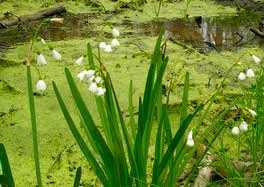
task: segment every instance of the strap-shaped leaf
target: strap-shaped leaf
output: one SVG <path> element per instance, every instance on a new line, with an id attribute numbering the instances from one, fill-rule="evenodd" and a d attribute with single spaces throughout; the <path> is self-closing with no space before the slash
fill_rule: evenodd
<path id="1" fill-rule="evenodd" d="M 184 89 L 182 99 L 181 110 L 180 117 L 180 121 L 184 120 L 187 117 L 188 113 L 188 104 L 189 88 L 189 73 L 187 72 L 185 76 L 184 87 Z"/>
<path id="2" fill-rule="evenodd" d="M 53 83 L 53 88 L 55 92 L 58 102 L 62 111 L 66 121 L 73 135 L 79 146 L 86 158 L 94 169 L 97 176 L 98 176 L 102 183 L 106 185 L 108 181 L 106 180 L 108 180 L 103 169 L 100 166 L 86 144 L 81 135 L 76 127 L 76 126 L 63 100 L 55 83 L 54 81 Z"/>
<path id="3" fill-rule="evenodd" d="M 9 163 L 8 158 L 4 145 L 1 142 L 0 145 L 0 159 L 2 167 L 2 170 L 3 174 L 1 178 L 0 176 L 0 184 L 5 185 L 6 183 L 8 187 L 14 187 L 15 185 L 12 174 L 11 168 Z"/>
<path id="4" fill-rule="evenodd" d="M 157 175 L 159 178 L 166 167 L 168 163 L 168 161 L 172 158 L 174 151 L 177 147 L 177 146 L 180 142 L 180 141 L 184 136 L 186 130 L 191 122 L 198 112 L 202 109 L 203 105 L 201 105 L 195 110 L 193 114 L 188 115 L 181 123 L 182 123 L 179 128 L 167 150 L 165 153 L 164 157 L 162 159 L 158 169 L 158 175 Z"/>
<path id="5" fill-rule="evenodd" d="M 80 167 L 78 167 L 76 171 L 76 173 L 73 187 L 79 187 L 80 186 L 80 182 L 82 173 L 82 168 Z"/>
<path id="6" fill-rule="evenodd" d="M 31 119 L 32 131 L 33 145 L 34 155 L 35 167 L 36 171 L 37 183 L 39 187 L 42 187 L 41 174 L 40 167 L 39 154 L 38 147 L 37 130 L 37 126 L 35 108 L 34 97 L 33 95 L 32 82 L 30 66 L 28 64 L 27 68 L 27 72 L 28 88 L 28 92 L 29 104 Z"/>
<path id="7" fill-rule="evenodd" d="M 112 153 L 110 149 L 106 143 L 101 133 L 97 128 L 88 109 L 87 108 L 83 99 L 70 72 L 68 68 L 65 68 L 65 72 L 68 83 L 69 86 L 76 105 L 85 123 L 85 124 L 90 132 L 90 135 L 94 141 L 94 144 L 97 145 L 97 149 L 103 161 L 105 166 L 105 170 L 107 174 L 110 178 L 114 175 L 114 167 L 112 163 L 114 162 L 114 158 Z"/>

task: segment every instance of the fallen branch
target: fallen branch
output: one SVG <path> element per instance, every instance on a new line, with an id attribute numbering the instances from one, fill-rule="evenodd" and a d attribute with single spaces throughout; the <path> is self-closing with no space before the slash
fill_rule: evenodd
<path id="1" fill-rule="evenodd" d="M 254 28 L 250 28 L 250 31 L 254 33 L 256 35 L 260 37 L 264 38 L 264 32 L 262 32 L 259 30 Z"/>
<path id="2" fill-rule="evenodd" d="M 22 22 L 26 22 L 30 21 L 39 20 L 45 18 L 50 17 L 54 15 L 59 14 L 66 12 L 66 10 L 64 6 L 57 6 L 59 7 L 55 7 L 43 10 L 39 12 L 34 14 L 26 15 L 18 17 L 10 18 L 12 19 L 7 19 L 0 21 L 1 28 L 8 28 L 6 27 L 16 25 Z"/>

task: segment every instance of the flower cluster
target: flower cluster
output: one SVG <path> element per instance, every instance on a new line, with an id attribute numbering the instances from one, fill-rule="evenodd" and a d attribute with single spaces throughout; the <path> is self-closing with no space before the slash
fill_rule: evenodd
<path id="1" fill-rule="evenodd" d="M 240 80 L 245 80 L 248 76 L 248 78 L 252 78 L 256 76 L 255 75 L 253 69 L 249 68 L 246 72 L 247 73 L 241 72 L 239 73 L 238 78 Z M 254 55 L 252 55 L 253 61 L 257 64 L 259 64 L 261 61 L 262 60 L 258 57 Z"/>
<path id="2" fill-rule="evenodd" d="M 89 70 L 85 70 L 79 73 L 77 76 L 79 79 L 81 81 L 89 84 L 88 90 L 92 93 L 98 96 L 103 96 L 105 94 L 106 90 L 103 86 L 103 80 L 101 76 L 96 75 L 96 71 L 91 69 Z"/>
<path id="3" fill-rule="evenodd" d="M 39 79 L 36 84 L 36 90 L 38 93 L 45 92 L 45 91 L 47 88 L 47 86 L 44 80 L 40 78 Z M 37 52 L 36 61 L 37 66 L 42 66 L 47 64 L 47 61 L 44 55 L 42 54 L 44 53 Z M 61 55 L 56 49 L 52 48 L 50 48 L 51 52 L 51 54 L 55 60 L 60 61 L 61 61 L 62 56 Z M 43 45 L 47 45 L 46 41 L 42 38 L 40 40 Z"/>
<path id="4" fill-rule="evenodd" d="M 118 29 L 114 28 L 112 31 L 112 34 L 114 38 L 112 39 L 111 44 L 107 44 L 104 42 L 100 42 L 99 44 L 99 48 L 104 49 L 104 51 L 108 53 L 112 52 L 112 48 L 114 48 L 120 46 L 120 44 L 118 40 L 116 38 L 120 36 L 120 33 Z"/>
<path id="5" fill-rule="evenodd" d="M 246 121 L 242 121 L 239 126 L 238 128 L 238 126 L 234 126 L 231 131 L 232 134 L 236 136 L 240 134 L 240 130 L 241 132 L 245 132 L 248 131 L 248 123 Z M 248 112 L 254 117 L 257 115 L 255 111 L 251 109 L 248 109 Z"/>

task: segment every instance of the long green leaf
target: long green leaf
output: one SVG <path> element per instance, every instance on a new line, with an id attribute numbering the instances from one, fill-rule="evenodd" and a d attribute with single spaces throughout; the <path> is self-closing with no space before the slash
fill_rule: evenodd
<path id="1" fill-rule="evenodd" d="M 188 114 L 188 104 L 189 88 L 189 73 L 187 72 L 185 76 L 184 86 L 184 90 L 182 100 L 181 110 L 180 117 L 180 121 L 183 121 L 186 117 Z"/>
<path id="2" fill-rule="evenodd" d="M 42 187 L 41 175 L 40 168 L 39 154 L 38 147 L 37 130 L 36 116 L 35 109 L 34 97 L 33 95 L 32 82 L 30 66 L 28 64 L 27 68 L 27 72 L 28 88 L 28 92 L 29 104 L 31 120 L 32 130 L 33 145 L 34 155 L 35 167 L 36 171 L 37 183 L 39 187 Z"/>
<path id="3" fill-rule="evenodd" d="M 184 134 L 189 125 L 198 112 L 200 111 L 203 106 L 201 105 L 195 110 L 193 114 L 188 115 L 188 117 L 183 120 L 182 123 L 179 128 L 167 150 L 164 156 L 161 161 L 160 165 L 159 166 L 158 173 L 158 177 L 160 177 L 160 176 L 166 167 L 169 160 L 172 158 L 174 151 L 182 138 L 184 137 Z"/>
<path id="4" fill-rule="evenodd" d="M 160 163 L 161 157 L 162 159 L 162 139 L 163 141 L 162 137 L 164 129 L 164 119 L 166 114 L 165 111 L 166 109 L 164 105 L 162 108 L 162 115 L 158 124 L 157 135 L 156 135 L 155 152 L 155 157 L 152 172 L 152 181 L 154 181 L 157 176 L 158 167 Z"/>
<path id="5" fill-rule="evenodd" d="M 136 136 L 136 129 L 135 125 L 136 126 L 134 113 L 133 100 L 133 83 L 131 79 L 129 87 L 129 106 L 130 122 L 130 127 L 132 132 L 133 140 L 135 140 Z"/>
<path id="6" fill-rule="evenodd" d="M 2 179 L 1 181 L 0 179 L 0 184 L 4 183 L 3 184 L 3 186 L 6 182 L 8 186 L 9 187 L 15 187 L 15 185 L 12 174 L 11 168 L 9 163 L 8 158 L 4 145 L 1 142 L 0 144 L 0 159 L 2 167 L 3 174 Z"/>
<path id="7" fill-rule="evenodd" d="M 76 171 L 76 173 L 73 187 L 79 187 L 80 186 L 80 182 L 82 173 L 82 168 L 80 167 L 78 167 Z"/>
<path id="8" fill-rule="evenodd" d="M 122 115 L 121 111 L 118 111 L 116 104 L 114 100 L 114 90 L 113 92 L 110 76 L 108 73 L 105 80 L 106 91 L 107 90 L 105 95 L 106 107 L 107 105 L 106 110 L 108 115 L 109 123 L 111 124 L 112 128 L 111 132 L 112 132 L 111 136 L 112 135 L 114 146 L 114 155 L 115 159 L 113 164 L 115 163 L 116 168 L 117 172 L 115 175 L 115 182 L 116 182 L 115 186 L 122 186 L 127 185 L 129 177 L 128 176 L 128 168 L 126 160 L 126 154 L 124 150 L 123 143 L 123 141 L 120 130 L 119 123 L 122 117 Z"/>
<path id="9" fill-rule="evenodd" d="M 111 91 L 112 91 L 114 96 L 115 102 L 117 108 L 120 121 L 123 134 L 123 136 L 125 139 L 125 140 L 127 147 L 128 154 L 130 163 L 132 168 L 130 168 L 134 171 L 137 178 L 140 176 L 139 173 L 138 168 L 136 162 L 136 160 L 133 153 L 133 148 L 128 131 L 126 126 L 125 121 L 122 115 L 121 109 L 118 101 L 117 96 L 112 83 L 110 76 L 108 76 L 108 80 L 110 81 L 111 87 Z"/>
<path id="10" fill-rule="evenodd" d="M 86 106 L 86 105 L 82 97 L 70 72 L 68 68 L 65 68 L 65 72 L 68 83 L 69 86 L 74 100 L 79 111 L 81 115 L 84 120 L 85 124 L 89 130 L 93 141 L 96 146 L 97 144 L 97 149 L 99 153 L 100 157 L 101 157 L 105 167 L 104 168 L 106 173 L 109 178 L 109 181 L 114 182 L 116 182 L 115 178 L 118 177 L 116 172 L 118 172 L 118 168 L 114 166 L 115 159 L 113 154 L 107 144 L 100 131 L 99 130 L 96 126 L 92 117 L 89 111 Z"/>
<path id="11" fill-rule="evenodd" d="M 94 169 L 96 174 L 104 185 L 107 185 L 108 181 L 107 176 L 106 178 L 104 170 L 100 167 L 100 166 L 86 144 L 81 135 L 76 127 L 76 126 L 63 100 L 55 83 L 54 81 L 53 83 L 53 88 L 55 92 L 57 99 L 62 111 L 66 121 L 73 135 L 79 146 L 86 158 Z"/>

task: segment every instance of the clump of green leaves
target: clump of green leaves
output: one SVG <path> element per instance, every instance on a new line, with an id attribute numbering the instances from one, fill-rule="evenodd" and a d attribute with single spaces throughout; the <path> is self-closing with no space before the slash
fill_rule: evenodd
<path id="1" fill-rule="evenodd" d="M 169 187 L 174 186 L 186 167 L 188 162 L 189 164 L 195 150 L 200 146 L 197 146 L 191 148 L 186 146 L 186 131 L 199 112 L 204 108 L 203 104 L 194 109 L 192 113 L 188 113 L 189 74 L 186 74 L 179 127 L 175 135 L 172 131 L 171 123 L 169 119 L 168 110 L 166 105 L 162 104 L 162 97 L 161 92 L 163 76 L 168 62 L 168 57 L 164 54 L 162 54 L 160 49 L 162 38 L 162 33 L 158 39 L 153 53 L 148 74 L 143 98 L 140 97 L 138 103 L 138 112 L 137 123 L 134 115 L 133 96 L 132 90 L 133 90 L 132 82 L 130 83 L 129 96 L 130 128 L 126 121 L 122 113 L 109 73 L 103 68 L 101 68 L 102 74 L 105 82 L 106 92 L 104 97 L 95 96 L 97 107 L 101 121 L 101 125 L 96 124 L 80 93 L 69 69 L 65 67 L 65 74 L 75 103 L 79 111 L 81 120 L 85 130 L 85 136 L 81 134 L 76 123 L 71 116 L 69 111 L 55 82 L 53 82 L 53 87 L 59 104 L 69 127 L 73 135 L 87 160 L 93 168 L 95 173 L 105 187 L 130 187 L 134 186 L 138 187 L 157 186 Z M 202 142 L 208 142 L 206 151 L 198 158 L 193 168 L 190 172 L 189 179 L 193 178 L 194 172 L 204 156 L 223 128 L 219 128 L 214 135 L 210 134 L 210 128 L 203 133 L 195 140 L 198 145 Z M 150 165 L 149 152 L 153 137 L 155 137 L 155 151 L 153 164 L 151 164 L 152 169 L 148 169 Z M 88 43 L 88 58 L 91 69 L 95 68 L 91 46 Z M 216 121 L 220 120 L 221 115 L 212 123 L 211 127 L 219 125 Z M 210 104 L 202 114 L 204 120 L 208 112 Z M 202 120 L 198 124 L 194 134 L 197 135 Z M 157 124 L 154 118 L 155 114 L 157 118 Z M 99 61 L 101 67 L 104 65 Z M 87 137 L 88 142 L 84 141 Z M 102 130 L 98 129 L 102 126 Z"/>

